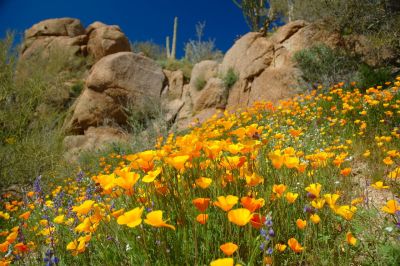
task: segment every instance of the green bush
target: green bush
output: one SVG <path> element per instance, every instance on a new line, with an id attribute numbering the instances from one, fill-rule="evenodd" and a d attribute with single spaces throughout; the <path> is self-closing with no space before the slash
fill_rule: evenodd
<path id="1" fill-rule="evenodd" d="M 346 54 L 346 52 L 342 50 L 335 50 L 323 44 L 319 44 L 310 48 L 301 50 L 294 55 L 295 60 L 303 73 L 303 77 L 306 82 L 316 84 L 321 84 L 326 87 L 339 82 L 347 82 L 356 81 L 359 88 L 366 88 L 377 85 L 381 85 L 385 82 L 391 79 L 391 70 L 387 67 L 374 68 L 366 64 L 359 58 Z"/>
<path id="2" fill-rule="evenodd" d="M 223 80 L 224 82 L 226 87 L 229 89 L 236 83 L 239 77 L 238 76 L 238 75 L 233 68 L 229 68 L 224 77 L 223 76 Z"/>
<path id="3" fill-rule="evenodd" d="M 152 41 L 146 41 L 142 42 L 135 42 L 131 44 L 132 51 L 136 53 L 141 53 L 150 58 L 154 60 L 165 60 L 167 59 L 165 46 L 163 47 L 157 44 Z"/>
<path id="4" fill-rule="evenodd" d="M 189 61 L 185 59 L 177 60 L 169 59 L 165 59 L 167 60 L 162 60 L 158 61 L 159 65 L 164 69 L 172 71 L 181 70 L 182 70 L 184 77 L 187 81 L 189 81 L 191 76 L 191 72 L 193 68 L 193 64 Z"/>
<path id="5" fill-rule="evenodd" d="M 357 82 L 357 86 L 361 88 L 366 88 L 366 89 L 372 86 L 381 85 L 382 85 L 387 81 L 391 79 L 391 73 L 390 69 L 384 67 L 375 69 L 365 64 L 361 64 L 355 79 Z"/>
<path id="6" fill-rule="evenodd" d="M 294 58 L 303 73 L 303 77 L 306 82 L 312 83 L 323 84 L 327 86 L 342 81 L 349 81 L 354 75 L 358 68 L 356 60 L 342 51 L 332 49 L 326 45 L 322 44 L 318 44 L 310 48 L 301 50 L 294 55 Z"/>
<path id="7" fill-rule="evenodd" d="M 79 69 L 83 66 L 80 58 L 73 59 L 61 51 L 54 52 L 47 58 L 35 57 L 25 61 L 17 62 L 18 54 L 16 50 L 12 48 L 13 35 L 9 34 L 6 39 L 0 41 L 0 155 L 0 189 L 16 185 L 20 187 L 24 184 L 30 184 L 38 175 L 51 176 L 55 169 L 60 168 L 62 163 L 62 146 L 63 134 L 61 128 L 68 106 L 64 106 L 61 99 L 56 99 L 64 89 L 69 90 L 65 85 L 66 81 L 78 78 L 81 73 Z M 70 91 L 66 91 L 65 95 L 69 95 Z"/>
<path id="8" fill-rule="evenodd" d="M 195 88 L 199 91 L 201 91 L 205 86 L 207 82 L 204 78 L 203 76 L 200 76 L 196 78 L 195 83 Z"/>

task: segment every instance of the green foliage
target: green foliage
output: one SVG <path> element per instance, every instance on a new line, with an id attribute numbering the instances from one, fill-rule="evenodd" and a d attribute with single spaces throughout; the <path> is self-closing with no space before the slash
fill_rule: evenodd
<path id="1" fill-rule="evenodd" d="M 72 95 L 76 95 L 81 88 L 78 84 L 70 87 L 65 85 L 66 81 L 78 78 L 81 72 L 77 69 L 82 67 L 82 59 L 71 60 L 69 54 L 62 51 L 57 51 L 45 58 L 38 56 L 17 63 L 17 51 L 12 48 L 13 40 L 13 35 L 9 34 L 6 39 L 0 41 L 0 66 L 2 70 L 0 76 L 0 179 L 2 188 L 15 184 L 21 185 L 31 183 L 34 178 L 40 174 L 51 176 L 51 172 L 55 171 L 62 160 L 62 142 L 63 136 L 61 127 L 65 113 L 69 103 L 68 98 Z"/>
<path id="2" fill-rule="evenodd" d="M 205 86 L 207 82 L 204 78 L 205 77 L 200 76 L 196 78 L 195 83 L 195 88 L 199 91 L 201 91 Z"/>
<path id="3" fill-rule="evenodd" d="M 224 75 L 223 79 L 225 86 L 229 89 L 236 83 L 239 77 L 235 70 L 233 68 L 229 68 L 225 75 Z"/>
<path id="4" fill-rule="evenodd" d="M 294 56 L 294 58 L 303 73 L 303 77 L 306 82 L 328 86 L 340 82 L 347 82 L 356 81 L 358 87 L 367 88 L 377 85 L 383 85 L 384 82 L 391 79 L 391 70 L 387 67 L 374 68 L 364 63 L 358 58 L 348 54 L 341 50 L 335 50 L 323 44 L 319 44 L 310 48 L 299 51 Z"/>
<path id="5" fill-rule="evenodd" d="M 294 58 L 303 73 L 303 77 L 307 82 L 327 85 L 336 83 L 342 81 L 350 81 L 351 78 L 357 70 L 357 61 L 342 51 L 334 50 L 324 44 L 320 44 L 300 51 L 294 55 Z"/>
<path id="6" fill-rule="evenodd" d="M 319 21 L 323 21 L 324 25 L 327 29 L 339 32 L 343 35 L 352 34 L 362 34 L 371 40 L 378 39 L 380 44 L 376 47 L 372 41 L 369 48 L 382 49 L 383 47 L 393 49 L 397 54 L 400 48 L 400 27 L 398 27 L 400 20 L 400 11 L 396 9 L 396 5 L 386 4 L 392 1 L 368 0 L 364 1 L 354 0 L 328 0 L 324 1 L 318 0 L 310 0 L 306 1 L 294 1 L 293 10 L 293 15 L 294 19 L 301 19 L 312 22 Z"/>
<path id="7" fill-rule="evenodd" d="M 143 42 L 135 42 L 131 44 L 132 50 L 133 52 L 137 53 L 141 53 L 145 56 L 157 61 L 158 60 L 166 60 L 167 57 L 166 52 L 166 48 L 161 46 L 157 44 L 152 41 L 145 41 Z"/>
<path id="8" fill-rule="evenodd" d="M 382 85 L 387 81 L 391 79 L 391 71 L 387 68 L 384 67 L 375 69 L 365 64 L 361 64 L 359 68 L 358 72 L 356 76 L 357 84 L 360 87 L 364 88 L 368 88 L 372 86 L 381 85 Z"/>
<path id="9" fill-rule="evenodd" d="M 71 92 L 71 96 L 75 98 L 76 98 L 80 95 L 83 90 L 84 86 L 84 82 L 82 81 L 80 81 L 78 82 L 73 85 L 72 85 L 70 90 Z"/>
<path id="10" fill-rule="evenodd" d="M 187 81 L 190 80 L 191 74 L 191 72 L 193 68 L 193 64 L 189 61 L 185 59 L 178 60 L 174 60 L 168 59 L 166 60 L 164 60 L 158 61 L 159 65 L 164 69 L 170 70 L 171 71 L 182 70 L 184 77 Z"/>

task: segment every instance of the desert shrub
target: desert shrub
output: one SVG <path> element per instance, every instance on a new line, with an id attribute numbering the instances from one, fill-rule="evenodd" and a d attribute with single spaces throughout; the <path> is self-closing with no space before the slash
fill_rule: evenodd
<path id="1" fill-rule="evenodd" d="M 224 74 L 223 80 L 225 84 L 225 85 L 228 89 L 232 87 L 237 81 L 239 77 L 238 75 L 233 68 L 229 68 L 225 75 Z"/>
<path id="2" fill-rule="evenodd" d="M 84 82 L 83 81 L 79 81 L 77 82 L 73 85 L 72 85 L 70 89 L 71 91 L 71 96 L 75 98 L 79 96 L 83 90 L 84 86 Z"/>
<path id="3" fill-rule="evenodd" d="M 207 82 L 204 78 L 203 76 L 200 76 L 196 78 L 195 83 L 195 88 L 199 91 L 201 91 L 205 86 Z"/>
<path id="4" fill-rule="evenodd" d="M 364 88 L 368 88 L 372 86 L 378 85 L 382 85 L 387 81 L 391 79 L 391 70 L 385 67 L 375 69 L 365 64 L 361 64 L 357 73 L 355 79 L 357 82 L 358 87 Z"/>
<path id="5" fill-rule="evenodd" d="M 196 30 L 197 40 L 189 40 L 185 45 L 185 59 L 194 64 L 206 60 L 213 60 L 220 61 L 223 57 L 223 53 L 215 47 L 215 40 L 210 39 L 207 41 L 201 40 L 204 34 L 205 22 L 201 23 L 199 22 L 196 26 Z"/>
<path id="6" fill-rule="evenodd" d="M 55 99 L 62 89 L 78 90 L 75 88 L 64 88 L 64 83 L 71 78 L 77 78 L 80 74 L 79 70 L 82 65 L 81 59 L 73 60 L 66 54 L 61 51 L 56 51 L 45 59 L 38 56 L 25 61 L 17 62 L 17 49 L 13 47 L 13 35 L 9 34 L 6 39 L 0 41 L 0 128 L 0 178 L 1 182 L 0 187 L 8 187 L 13 184 L 30 184 L 40 174 L 46 175 L 54 171 L 62 161 L 62 142 L 63 136 L 61 127 L 67 107 L 60 104 L 62 100 Z"/>
<path id="7" fill-rule="evenodd" d="M 162 46 L 157 44 L 152 41 L 146 41 L 142 42 L 135 42 L 131 44 L 132 51 L 136 53 L 141 53 L 150 58 L 154 60 L 166 60 L 167 56 L 166 55 L 166 51 L 165 47 Z"/>
<path id="8" fill-rule="evenodd" d="M 397 0 L 387 0 L 383 1 L 375 0 L 366 0 L 362 1 L 356 0 L 328 0 L 324 1 L 318 0 L 309 0 L 307 1 L 294 1 L 293 10 L 293 19 L 303 19 L 311 22 L 320 21 L 326 22 L 323 24 L 327 29 L 339 32 L 343 35 L 352 34 L 361 34 L 365 36 L 369 39 L 379 39 L 379 45 L 375 46 L 374 42 L 371 42 L 371 49 L 380 49 L 380 47 L 384 47 L 392 49 L 398 53 L 400 49 L 400 28 L 398 27 L 400 20 L 400 14 L 399 5 Z"/>
<path id="9" fill-rule="evenodd" d="M 189 61 L 185 59 L 177 60 L 169 59 L 165 59 L 167 60 L 162 60 L 158 61 L 159 65 L 164 69 L 170 70 L 171 71 L 182 70 L 184 77 L 186 80 L 186 81 L 190 80 L 191 74 L 191 72 L 193 68 L 193 64 Z"/>
<path id="10" fill-rule="evenodd" d="M 377 85 L 381 85 L 386 81 L 391 80 L 391 71 L 389 67 L 373 67 L 366 64 L 359 58 L 355 56 L 347 54 L 344 50 L 335 50 L 323 44 L 319 44 L 310 48 L 304 49 L 296 53 L 294 57 L 299 67 L 303 73 L 303 77 L 306 82 L 328 86 L 340 82 L 347 82 L 356 81 L 358 87 L 365 88 Z"/>
<path id="11" fill-rule="evenodd" d="M 294 58 L 303 73 L 303 77 L 307 82 L 327 85 L 336 83 L 342 81 L 350 81 L 351 78 L 357 70 L 357 61 L 353 58 L 349 56 L 344 52 L 339 50 L 334 50 L 323 44 L 319 44 L 310 48 L 304 49 L 298 52 L 294 55 Z"/>

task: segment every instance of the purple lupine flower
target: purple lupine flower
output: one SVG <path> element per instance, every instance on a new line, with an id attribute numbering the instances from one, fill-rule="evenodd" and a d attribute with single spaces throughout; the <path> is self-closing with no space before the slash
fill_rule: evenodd
<path id="1" fill-rule="evenodd" d="M 269 236 L 274 237 L 275 235 L 275 233 L 273 229 L 271 227 L 268 232 Z"/>

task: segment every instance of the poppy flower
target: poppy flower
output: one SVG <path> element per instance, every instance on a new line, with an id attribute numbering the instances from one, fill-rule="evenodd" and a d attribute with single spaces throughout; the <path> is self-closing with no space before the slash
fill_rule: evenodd
<path id="1" fill-rule="evenodd" d="M 288 241 L 288 245 L 295 253 L 299 253 L 303 251 L 304 250 L 304 246 L 303 248 L 299 242 L 298 244 L 298 241 L 294 238 L 290 238 Z"/>
<path id="2" fill-rule="evenodd" d="M 167 227 L 171 229 L 175 230 L 175 227 L 171 225 L 166 223 L 168 221 L 164 221 L 162 218 L 162 214 L 163 214 L 161 210 L 156 210 L 158 211 L 153 211 L 149 213 L 146 215 L 146 219 L 144 221 L 145 223 L 155 227 Z"/>
<path id="3" fill-rule="evenodd" d="M 121 225 L 127 225 L 127 226 L 132 228 L 137 226 L 141 224 L 142 220 L 142 218 L 141 218 L 144 208 L 144 207 L 138 208 L 140 207 L 136 207 L 136 208 L 130 211 L 126 212 L 122 215 L 120 215 L 117 219 L 117 223 Z"/>
<path id="4" fill-rule="evenodd" d="M 241 202 L 242 206 L 249 210 L 251 212 L 253 212 L 264 206 L 265 202 L 265 200 L 261 198 L 257 199 L 256 199 L 252 197 L 247 197 L 247 196 L 241 198 Z"/>
<path id="5" fill-rule="evenodd" d="M 355 206 L 343 205 L 344 206 L 339 206 L 339 207 L 335 209 L 336 214 L 340 215 L 341 216 L 347 220 L 351 220 L 357 209 Z"/>
<path id="6" fill-rule="evenodd" d="M 78 214 L 85 215 L 92 209 L 92 205 L 96 202 L 92 200 L 86 200 L 86 201 L 82 203 L 82 204 L 78 206 L 74 206 L 72 209 L 72 211 L 77 213 Z"/>
<path id="7" fill-rule="evenodd" d="M 251 213 L 248 209 L 244 208 L 240 208 L 238 209 L 232 210 L 228 212 L 228 220 L 233 223 L 239 226 L 243 226 L 247 224 L 251 219 L 253 215 Z"/>
<path id="8" fill-rule="evenodd" d="M 384 185 L 382 181 L 378 181 L 376 182 L 372 184 L 371 183 L 371 187 L 372 187 L 379 190 L 380 189 L 386 189 L 390 187 L 385 185 Z"/>
<path id="9" fill-rule="evenodd" d="M 289 156 L 285 156 L 284 161 L 285 166 L 290 169 L 292 168 L 296 168 L 299 165 L 300 161 L 298 157 Z"/>
<path id="10" fill-rule="evenodd" d="M 390 214 L 394 214 L 398 211 L 400 211 L 400 204 L 395 200 L 391 200 L 387 201 L 386 205 L 382 207 L 382 210 L 387 213 Z"/>
<path id="11" fill-rule="evenodd" d="M 209 216 L 208 214 L 200 214 L 196 216 L 196 221 L 199 222 L 199 223 L 204 225 L 207 221 Z"/>
<path id="12" fill-rule="evenodd" d="M 294 203 L 298 197 L 299 195 L 300 194 L 296 193 L 289 192 L 285 194 L 287 195 L 285 196 L 287 201 L 290 203 Z"/>
<path id="13" fill-rule="evenodd" d="M 340 173 L 340 174 L 344 176 L 348 176 L 351 172 L 352 169 L 350 168 L 345 168 L 341 170 Z"/>
<path id="14" fill-rule="evenodd" d="M 64 221 L 65 215 L 60 215 L 56 216 L 53 220 L 54 223 L 58 224 L 62 224 Z"/>
<path id="15" fill-rule="evenodd" d="M 218 259 L 211 262 L 210 265 L 211 266 L 233 266 L 234 264 L 234 260 L 231 258 L 221 258 L 223 259 Z"/>
<path id="16" fill-rule="evenodd" d="M 324 204 L 325 204 L 325 200 L 323 199 L 314 199 L 311 203 L 311 204 L 315 209 L 319 209 L 323 208 Z"/>
<path id="17" fill-rule="evenodd" d="M 279 185 L 274 184 L 272 190 L 278 197 L 279 199 L 283 194 L 284 192 L 287 188 L 288 187 L 283 184 L 279 184 Z"/>
<path id="18" fill-rule="evenodd" d="M 315 224 L 318 224 L 321 220 L 318 214 L 313 214 L 310 216 L 310 220 Z"/>
<path id="19" fill-rule="evenodd" d="M 340 196 L 337 194 L 326 194 L 325 193 L 324 198 L 326 202 L 330 207 L 331 209 L 335 209 L 336 203 L 336 202 L 339 198 Z"/>
<path id="20" fill-rule="evenodd" d="M 218 200 L 214 202 L 214 205 L 220 208 L 225 211 L 227 211 L 231 210 L 234 205 L 237 204 L 238 200 L 238 197 L 232 195 L 228 195 L 229 196 L 220 196 L 216 199 Z"/>
<path id="21" fill-rule="evenodd" d="M 150 183 L 154 181 L 160 173 L 161 173 L 162 169 L 163 168 L 159 167 L 153 171 L 151 171 L 147 172 L 147 175 L 146 175 L 142 178 L 142 182 L 146 183 Z"/>
<path id="22" fill-rule="evenodd" d="M 197 198 L 192 201 L 192 202 L 195 206 L 200 212 L 204 212 L 208 207 L 209 206 L 210 198 Z"/>
<path id="23" fill-rule="evenodd" d="M 220 246 L 220 248 L 226 256 L 231 256 L 238 248 L 239 247 L 235 244 L 231 242 L 227 242 L 229 243 L 226 243 Z"/>
<path id="24" fill-rule="evenodd" d="M 195 180 L 196 185 L 203 189 L 204 189 L 208 188 L 211 184 L 212 183 L 212 179 L 211 178 L 201 177 Z"/>
<path id="25" fill-rule="evenodd" d="M 247 175 L 247 174 L 245 175 L 246 179 L 246 184 L 249 186 L 256 186 L 264 182 L 264 178 L 260 176 L 255 173 L 250 174 L 252 175 Z"/>
<path id="26" fill-rule="evenodd" d="M 125 169 L 115 171 L 119 177 L 120 178 L 115 179 L 115 183 L 126 191 L 127 195 L 132 195 L 133 193 L 133 187 L 137 182 L 139 180 L 140 176 L 138 173 L 132 172 L 129 171 L 129 168 L 123 168 Z"/>
<path id="27" fill-rule="evenodd" d="M 307 223 L 307 222 L 306 220 L 298 219 L 297 218 L 296 224 L 298 228 L 302 230 L 306 227 Z"/>
<path id="28" fill-rule="evenodd" d="M 19 215 L 19 218 L 26 220 L 28 220 L 30 216 L 31 212 L 29 211 L 24 212 L 23 214 Z"/>
<path id="29" fill-rule="evenodd" d="M 346 240 L 348 244 L 355 246 L 357 242 L 357 240 L 353 235 L 351 232 L 347 232 L 349 233 L 346 233 Z"/>
<path id="30" fill-rule="evenodd" d="M 167 163 L 174 167 L 177 171 L 184 169 L 186 161 L 190 158 L 188 155 L 182 155 L 180 156 L 176 156 L 172 158 L 167 158 Z"/>
<path id="31" fill-rule="evenodd" d="M 310 184 L 309 186 L 304 189 L 311 194 L 316 198 L 318 198 L 320 196 L 321 186 L 322 188 L 321 184 L 317 183 L 313 183 L 315 184 Z"/>
<path id="32" fill-rule="evenodd" d="M 287 245 L 278 243 L 278 244 L 275 245 L 275 249 L 279 251 L 280 252 L 284 252 L 284 251 L 287 247 Z"/>
<path id="33" fill-rule="evenodd" d="M 261 214 L 256 213 L 258 214 L 254 214 L 250 221 L 251 225 L 255 228 L 257 229 L 261 228 L 264 224 L 265 220 L 266 222 L 266 217 L 261 215 Z"/>

